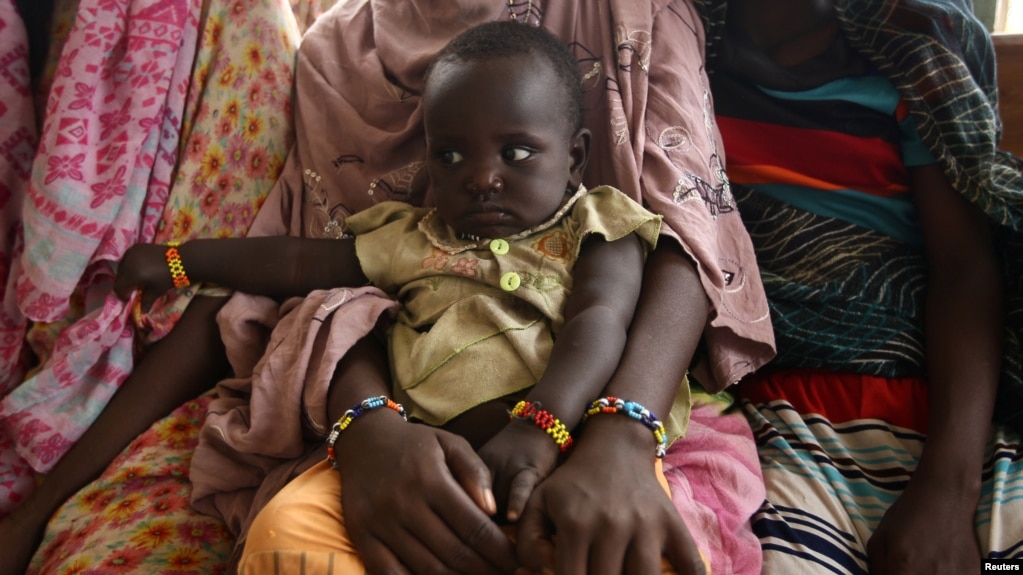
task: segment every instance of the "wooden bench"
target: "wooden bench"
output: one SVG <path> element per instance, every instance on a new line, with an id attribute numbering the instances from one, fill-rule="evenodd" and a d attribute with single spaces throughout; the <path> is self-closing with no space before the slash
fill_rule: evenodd
<path id="1" fill-rule="evenodd" d="M 997 69 L 999 89 L 999 101 L 1000 113 L 1004 126 L 1003 138 L 1000 147 L 1023 158 L 1023 34 L 995 34 L 993 38 L 997 57 Z"/>

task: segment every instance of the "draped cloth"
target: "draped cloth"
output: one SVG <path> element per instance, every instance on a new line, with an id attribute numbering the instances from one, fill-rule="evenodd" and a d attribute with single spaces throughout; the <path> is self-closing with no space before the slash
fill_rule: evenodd
<path id="1" fill-rule="evenodd" d="M 73 14 L 73 25 L 54 24 L 59 45 L 52 77 L 40 83 L 49 86 L 42 141 L 35 157 L 25 221 L 25 269 L 17 278 L 17 304 L 33 322 L 28 338 L 42 363 L 0 403 L 1 432 L 22 461 L 41 473 L 48 471 L 94 420 L 130 372 L 138 344 L 159 340 L 171 329 L 201 285 L 178 291 L 158 301 L 150 313 L 152 331 L 137 333 L 129 321 L 131 305 L 112 295 L 113 265 L 132 243 L 244 235 L 281 169 L 291 142 L 291 78 L 299 34 L 289 0 L 194 0 L 171 2 L 80 2 L 77 6 L 60 3 L 60 14 Z"/>
<path id="2" fill-rule="evenodd" d="M 771 368 L 746 378 L 739 386 L 744 412 L 755 435 L 767 496 L 752 524 L 764 550 L 764 574 L 840 573 L 865 574 L 869 569 L 866 545 L 887 510 L 904 492 L 925 446 L 929 404 L 925 365 L 924 310 L 928 273 L 923 249 L 845 221 L 802 210 L 763 193 L 736 187 L 735 196 L 758 257 L 777 337 L 778 355 Z M 974 17 L 969 3 L 956 0 L 930 1 L 833 0 L 844 37 L 893 83 L 907 104 L 923 140 L 955 189 L 985 213 L 993 227 L 1006 285 L 1005 349 L 995 419 L 1021 428 L 1023 405 L 1020 364 L 1023 185 L 1020 160 L 997 149 L 1001 128 L 997 115 L 993 52 L 988 35 Z M 1006 424 L 992 425 L 980 475 L 981 489 L 974 526 L 981 553 L 987 558 L 1019 557 L 1023 544 L 1020 539 L 1021 435 Z M 713 76 L 727 8 L 722 0 L 698 0 L 708 33 L 708 70 Z"/>
<path id="3" fill-rule="evenodd" d="M 46 472 L 85 429 L 132 367 L 132 332 L 128 327 L 129 307 L 112 295 L 112 265 L 135 240 L 153 238 L 157 218 L 166 200 L 175 159 L 187 86 L 194 54 L 200 4 L 198 0 L 114 2 L 82 0 L 74 27 L 68 38 L 47 102 L 43 127 L 24 210 L 24 246 L 21 274 L 16 278 L 18 306 L 31 321 L 57 321 L 70 310 L 72 297 L 80 297 L 87 314 L 63 333 L 49 362 L 5 397 L 0 412 L 5 432 L 15 440 L 19 454 L 37 470 Z"/>
<path id="4" fill-rule="evenodd" d="M 1001 137 L 994 53 L 989 34 L 973 14 L 971 3 L 958 0 L 910 0 L 894 3 L 877 0 L 834 0 L 840 25 L 848 41 L 894 84 L 909 107 L 923 141 L 938 160 L 952 186 L 989 217 L 1001 261 L 1005 288 L 1004 353 L 995 420 L 1023 430 L 1023 161 L 997 147 Z M 923 374 L 923 287 L 926 282 L 926 267 L 922 252 L 859 228 L 780 205 L 758 194 L 738 191 L 742 214 L 753 235 L 779 342 L 778 366 L 810 366 L 887 376 Z M 697 0 L 708 34 L 708 68 L 712 74 L 728 6 L 724 0 Z M 809 256 L 808 248 L 819 254 L 821 240 L 859 247 L 844 260 Z M 899 283 L 884 285 L 868 278 L 899 277 Z"/>
<path id="5" fill-rule="evenodd" d="M 512 19 L 541 26 L 568 42 L 577 56 L 584 81 L 584 123 L 593 133 L 591 154 L 584 180 L 588 187 L 611 184 L 665 218 L 665 233 L 678 239 L 695 263 L 710 302 L 711 316 L 705 331 L 714 379 L 703 383 L 711 390 L 721 389 L 762 365 L 773 355 L 772 333 L 756 263 L 722 168 L 723 158 L 702 61 L 703 33 L 688 2 L 663 0 L 638 4 L 621 0 L 509 3 L 491 0 L 432 3 L 402 2 L 399 10 L 389 1 L 345 1 L 316 23 L 303 40 L 296 71 L 296 147 L 268 204 L 276 204 L 252 233 L 331 237 L 344 233 L 344 217 L 384 200 L 428 201 L 420 105 L 421 77 L 430 58 L 453 36 L 471 26 L 488 20 Z"/>
<path id="6" fill-rule="evenodd" d="M 299 36 L 294 12 L 300 10 L 310 18 L 319 12 L 320 0 L 203 0 L 199 34 L 182 121 L 180 142 L 169 197 L 156 225 L 155 241 L 244 235 L 278 175 L 292 142 L 292 75 Z M 148 429 L 125 448 L 100 477 L 71 497 L 52 517 L 28 573 L 79 571 L 155 574 L 183 572 L 223 573 L 234 541 L 222 520 L 197 513 L 188 503 L 192 490 L 188 469 L 212 393 L 187 402 Z M 170 329 L 196 290 L 186 289 L 154 305 L 149 314 L 154 329 L 147 333 L 136 331 L 136 340 L 157 340 Z M 54 341 L 73 318 L 33 326 L 33 343 Z M 60 0 L 57 9 L 73 18 L 76 11 L 73 1 Z M 70 23 L 54 22 L 54 42 L 68 33 Z M 165 385 L 163 380 L 155 379 L 142 385 Z"/>
<path id="7" fill-rule="evenodd" d="M 472 0 L 442 3 L 407 0 L 359 0 L 341 3 L 318 20 L 303 38 L 296 65 L 296 141 L 279 180 L 258 214 L 250 234 L 337 238 L 348 232 L 344 218 L 387 199 L 429 204 L 420 104 L 421 76 L 432 56 L 455 35 L 475 24 L 502 19 L 542 26 L 567 42 L 577 56 L 584 81 L 585 125 L 594 133 L 585 184 L 613 185 L 664 218 L 666 241 L 679 241 L 695 263 L 712 310 L 704 331 L 713 378 L 708 386 L 722 388 L 762 365 L 773 355 L 773 337 L 756 263 L 728 186 L 702 60 L 703 35 L 698 18 L 688 2 L 607 0 L 597 2 Z M 302 303 L 288 302 L 284 308 L 267 299 L 235 294 L 218 316 L 233 365 L 249 367 L 219 386 L 191 466 L 196 508 L 223 517 L 242 541 L 250 518 L 290 478 L 323 456 L 322 439 L 326 436 L 325 393 L 331 372 L 309 350 L 326 350 L 325 341 L 352 343 L 352 329 L 370 330 L 373 320 L 388 310 L 378 293 L 319 293 Z M 680 511 L 699 508 L 701 527 L 728 513 L 731 518 L 709 537 L 728 541 L 711 545 L 718 561 L 743 566 L 744 573 L 759 571 L 759 550 L 746 522 L 759 500 L 759 477 L 751 449 L 714 450 L 708 441 L 705 451 L 732 462 L 715 467 L 699 456 L 685 470 L 689 482 L 668 476 Z M 724 497 L 709 485 L 726 477 L 752 497 Z M 731 440 L 751 446 L 749 435 L 731 427 Z M 710 430 L 720 409 L 706 416 Z M 286 404 L 269 400 L 286 396 Z"/>
<path id="8" fill-rule="evenodd" d="M 0 4 L 0 398 L 21 381 L 29 365 L 24 339 L 28 323 L 15 301 L 14 280 L 20 272 L 21 232 L 21 212 L 27 189 L 37 135 L 34 117 L 26 31 L 13 0 L 2 0 Z M 20 497 L 32 485 L 31 469 L 16 453 L 9 438 L 0 433 L 0 513 L 16 504 Z"/>

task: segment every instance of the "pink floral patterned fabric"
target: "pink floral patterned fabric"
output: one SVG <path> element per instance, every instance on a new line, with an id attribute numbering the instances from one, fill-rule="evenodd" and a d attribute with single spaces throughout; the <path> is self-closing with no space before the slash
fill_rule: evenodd
<path id="1" fill-rule="evenodd" d="M 43 365 L 0 402 L 0 479 L 6 470 L 31 468 L 45 473 L 89 426 L 131 370 L 136 341 L 156 341 L 169 331 L 197 290 L 187 289 L 159 301 L 151 312 L 153 330 L 137 336 L 128 321 L 129 306 L 112 295 L 113 264 L 133 242 L 244 235 L 282 166 L 291 141 L 291 71 L 300 34 L 288 0 L 208 0 L 201 39 L 198 28 L 200 0 L 152 1 L 81 0 L 57 64 L 45 114 L 43 141 L 35 161 L 26 226 L 26 268 L 18 283 L 19 304 L 35 322 L 27 336 Z M 29 487 L 23 483 L 9 495 L 19 500 Z"/>
<path id="2" fill-rule="evenodd" d="M 86 314 L 62 332 L 48 361 L 5 397 L 0 407 L 0 423 L 22 458 L 38 471 L 47 471 L 85 430 L 130 371 L 132 364 L 132 333 L 128 326 L 129 308 L 112 294 L 112 265 L 134 241 L 151 239 L 165 202 L 178 146 L 182 111 L 196 45 L 200 0 L 82 0 L 59 62 L 46 105 L 44 122 L 24 209 L 24 251 L 16 287 L 18 306 L 30 320 L 47 321 L 63 318 L 75 297 L 80 298 Z"/>
<path id="3" fill-rule="evenodd" d="M 224 573 L 234 543 L 223 522 L 191 510 L 189 503 L 191 489 L 188 473 L 192 452 L 197 442 L 199 427 L 206 414 L 209 397 L 205 396 L 186 403 L 138 437 L 108 468 L 102 476 L 67 502 L 51 520 L 51 526 L 62 526 L 48 531 L 29 568 L 28 574 L 91 574 L 102 575 L 134 573 L 152 575 L 163 573 L 204 575 Z"/>
<path id="4" fill-rule="evenodd" d="M 244 237 L 282 168 L 293 139 L 292 104 L 292 73 L 300 32 L 287 0 L 207 0 L 205 21 L 195 61 L 182 132 L 183 142 L 169 199 L 157 226 L 155 242 L 180 241 L 201 237 Z M 158 340 L 169 332 L 197 289 L 175 292 L 157 302 L 149 313 L 152 331 L 142 336 L 148 341 Z"/>
<path id="5" fill-rule="evenodd" d="M 26 32 L 13 0 L 0 0 L 0 398 L 21 381 L 29 365 L 24 340 L 27 324 L 26 319 L 16 305 L 13 281 L 20 269 L 19 255 L 21 250 L 21 210 L 28 186 L 30 170 L 37 139 L 32 101 Z M 32 484 L 31 468 L 14 452 L 12 440 L 0 433 L 0 512 L 17 504 L 22 495 Z"/>
<path id="6" fill-rule="evenodd" d="M 102 270 L 140 236 L 152 238 L 156 219 L 163 210 L 176 157 L 182 113 L 194 55 L 201 2 L 196 0 L 81 0 L 74 25 L 65 44 L 46 103 L 43 131 L 33 168 L 32 185 L 26 206 L 24 271 L 18 279 L 19 305 L 33 321 L 50 321 L 61 318 L 68 310 L 68 300 L 83 280 L 94 285 L 104 281 Z"/>
<path id="7" fill-rule="evenodd" d="M 155 226 L 155 240 L 242 236 L 277 178 L 293 140 L 292 113 L 292 70 L 300 34 L 288 0 L 205 0 L 205 14 L 183 116 L 180 147 L 166 205 Z M 188 403 L 152 427 L 123 452 L 102 477 L 78 493 L 61 508 L 48 525 L 46 536 L 29 573 L 136 573 L 141 574 L 222 573 L 234 543 L 219 520 L 196 513 L 189 505 L 191 486 L 186 475 L 209 398 Z M 155 341 L 170 329 L 196 290 L 188 289 L 155 304 L 151 314 L 153 331 L 135 336 Z M 56 324 L 37 324 L 32 331 L 33 343 L 44 351 L 59 331 Z"/>
<path id="8" fill-rule="evenodd" d="M 29 177 L 37 139 L 34 118 L 26 32 L 13 0 L 0 0 L 0 398 L 22 379 L 27 367 L 23 344 L 26 327 L 26 320 L 16 304 L 13 287 L 13 278 L 17 277 L 20 267 L 19 256 L 21 249 L 21 210 L 28 187 Z"/>

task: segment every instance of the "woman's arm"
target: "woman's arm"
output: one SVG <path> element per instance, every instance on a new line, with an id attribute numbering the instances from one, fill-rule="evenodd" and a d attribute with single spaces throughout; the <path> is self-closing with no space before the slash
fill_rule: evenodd
<path id="1" fill-rule="evenodd" d="M 558 418 L 567 429 L 575 429 L 589 402 L 599 395 L 619 363 L 642 285 L 644 254 L 639 238 L 633 233 L 611 243 L 593 235 L 585 241 L 573 270 L 573 287 L 566 304 L 564 324 L 556 340 L 544 373 L 525 398 Z M 480 449 L 480 455 L 494 474 L 494 487 L 500 509 L 507 508 L 507 520 L 516 521 L 535 486 L 550 473 L 557 461 L 559 447 L 546 433 L 530 421 L 514 421 Z"/>
<path id="2" fill-rule="evenodd" d="M 519 559 L 535 571 L 547 566 L 562 574 L 627 573 L 660 573 L 660 558 L 665 555 L 679 573 L 703 574 L 704 565 L 685 524 L 653 474 L 655 442 L 650 430 L 628 417 L 604 416 L 589 419 L 569 458 L 538 486 L 527 504 L 519 525 Z M 637 402 L 659 415 L 667 415 L 707 321 L 708 301 L 693 264 L 674 241 L 662 241 L 649 257 L 645 268 L 641 294 L 622 359 L 604 392 Z M 550 524 L 560 528 L 556 547 L 551 541 Z"/>
<path id="3" fill-rule="evenodd" d="M 248 238 L 202 239 L 187 241 L 177 248 L 185 272 L 191 283 L 211 283 L 253 294 L 279 298 L 305 295 L 316 289 L 362 285 L 367 283 L 355 254 L 354 239 L 316 239 L 276 236 Z M 173 287 L 167 259 L 167 246 L 156 244 L 137 244 L 127 251 L 118 268 L 114 291 L 124 300 L 136 289 L 142 289 L 149 302 Z"/>
<path id="4" fill-rule="evenodd" d="M 937 164 L 910 170 L 922 228 L 929 271 L 925 321 L 926 357 L 930 403 L 928 433 L 921 458 L 908 488 L 886 514 L 868 545 L 872 568 L 879 573 L 906 573 L 907 565 L 921 573 L 959 573 L 976 572 L 981 557 L 974 529 L 974 517 L 979 496 L 985 447 L 989 435 L 1002 354 L 1002 280 L 986 218 L 950 185 Z"/>

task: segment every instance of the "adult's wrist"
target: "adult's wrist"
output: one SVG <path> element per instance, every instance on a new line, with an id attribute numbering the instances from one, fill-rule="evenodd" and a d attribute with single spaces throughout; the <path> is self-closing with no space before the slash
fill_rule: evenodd
<path id="1" fill-rule="evenodd" d="M 407 419 L 404 408 L 397 404 L 393 407 L 385 404 L 361 412 L 353 416 L 352 410 L 346 411 L 332 427 L 326 441 L 328 449 L 328 459 L 335 468 L 346 448 L 351 449 L 353 445 L 358 446 L 370 444 L 380 437 L 385 435 L 397 425 L 406 425 Z"/>
<path id="2" fill-rule="evenodd" d="M 642 461 L 651 462 L 655 459 L 656 439 L 649 429 L 639 422 L 627 417 L 609 414 L 604 416 L 588 418 L 576 435 L 575 447 L 569 457 L 580 456 L 598 458 L 613 465 Z"/>

